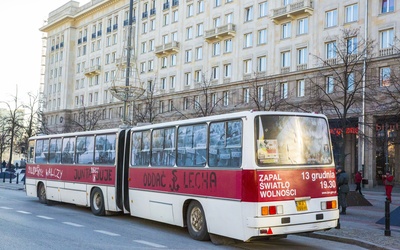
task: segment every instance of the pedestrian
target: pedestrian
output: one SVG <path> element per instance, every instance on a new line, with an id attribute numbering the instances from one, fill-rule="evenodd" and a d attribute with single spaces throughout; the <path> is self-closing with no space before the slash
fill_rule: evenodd
<path id="1" fill-rule="evenodd" d="M 394 184 L 394 176 L 390 174 L 392 173 L 390 171 L 386 171 L 386 175 L 383 176 L 384 186 L 385 184 L 386 197 L 386 201 L 387 199 L 390 203 L 392 202 L 391 195 Z"/>
<path id="2" fill-rule="evenodd" d="M 340 214 L 345 215 L 346 213 L 347 203 L 346 198 L 347 200 L 347 195 L 349 191 L 349 187 L 348 183 L 349 181 L 349 177 L 348 175 L 343 168 L 339 166 L 337 169 L 337 181 L 338 191 L 339 207 L 341 210 Z"/>
<path id="3" fill-rule="evenodd" d="M 356 188 L 355 190 L 356 192 L 359 191 L 360 195 L 363 195 L 361 189 L 362 177 L 362 171 L 360 170 L 355 174 L 355 178 L 354 181 L 355 179 Z"/>

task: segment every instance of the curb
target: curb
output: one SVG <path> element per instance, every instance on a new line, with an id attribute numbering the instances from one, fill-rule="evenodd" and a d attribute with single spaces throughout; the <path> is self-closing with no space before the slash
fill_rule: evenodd
<path id="1" fill-rule="evenodd" d="M 346 237 L 340 236 L 341 237 L 336 236 L 328 235 L 317 233 L 302 233 L 304 234 L 299 234 L 302 236 L 326 240 L 333 241 L 355 245 L 368 249 L 373 250 L 393 250 L 395 249 L 383 247 L 366 241 L 358 240 Z"/>

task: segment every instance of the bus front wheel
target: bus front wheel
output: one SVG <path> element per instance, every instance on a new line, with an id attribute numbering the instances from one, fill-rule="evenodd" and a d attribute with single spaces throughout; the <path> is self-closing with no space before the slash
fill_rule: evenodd
<path id="1" fill-rule="evenodd" d="M 105 207 L 103 194 L 100 188 L 94 188 L 91 193 L 91 202 L 90 204 L 92 213 L 97 216 L 101 216 L 105 215 Z"/>
<path id="2" fill-rule="evenodd" d="M 43 183 L 40 183 L 38 187 L 38 196 L 39 202 L 43 204 L 47 204 L 46 191 L 45 187 Z"/>
<path id="3" fill-rule="evenodd" d="M 189 204 L 187 214 L 187 221 L 188 231 L 191 237 L 196 240 L 202 241 L 206 241 L 210 239 L 209 233 L 208 232 L 206 220 L 204 211 L 201 205 L 198 201 L 193 201 Z"/>

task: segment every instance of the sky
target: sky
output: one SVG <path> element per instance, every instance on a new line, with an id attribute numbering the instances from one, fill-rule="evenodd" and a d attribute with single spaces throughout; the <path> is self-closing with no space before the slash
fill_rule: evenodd
<path id="1" fill-rule="evenodd" d="M 42 43 L 42 32 L 38 30 L 44 25 L 44 21 L 48 19 L 49 13 L 68 2 L 70 0 L 22 0 L 18 1 L 3 1 L 0 10 L 0 22 L 2 25 L 2 35 L 0 39 L 0 55 L 2 59 L 0 67 L 1 72 L 0 97 L 0 108 L 4 107 L 3 102 L 14 103 L 14 97 L 18 95 L 18 104 L 27 103 L 27 97 L 29 92 L 36 94 L 38 93 L 40 82 Z M 74 0 L 80 3 L 80 7 L 91 0 Z"/>

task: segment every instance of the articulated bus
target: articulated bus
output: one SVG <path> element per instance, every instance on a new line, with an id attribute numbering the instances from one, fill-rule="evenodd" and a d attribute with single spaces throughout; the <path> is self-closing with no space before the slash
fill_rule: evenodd
<path id="1" fill-rule="evenodd" d="M 248 111 L 135 127 L 51 135 L 42 135 L 29 138 L 29 157 L 26 173 L 26 191 L 28 196 L 38 197 L 40 202 L 59 201 L 90 207 L 95 216 L 116 212 L 124 213 L 138 217 L 188 228 L 190 236 L 197 240 L 209 240 L 211 236 L 221 236 L 244 241 L 262 237 L 284 237 L 289 234 L 326 230 L 336 227 L 339 219 L 335 170 L 327 118 L 323 115 L 306 113 Z"/>

